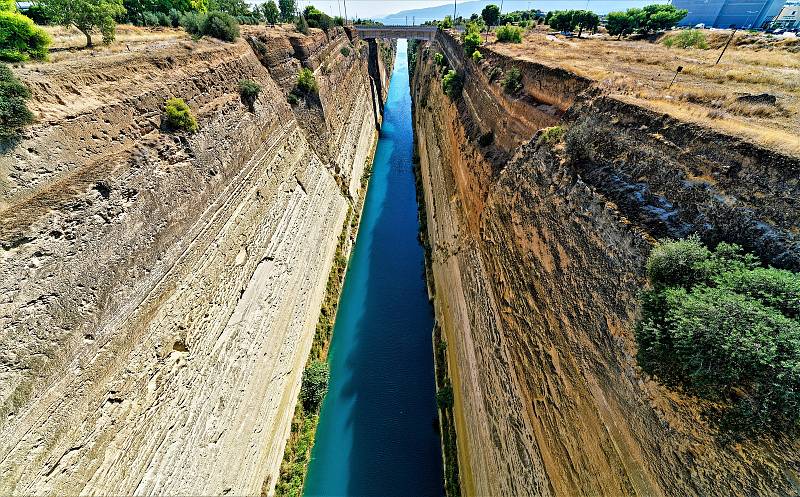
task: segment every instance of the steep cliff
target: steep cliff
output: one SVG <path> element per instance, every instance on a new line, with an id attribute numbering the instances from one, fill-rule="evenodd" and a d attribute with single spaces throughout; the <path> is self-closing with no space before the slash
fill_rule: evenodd
<path id="1" fill-rule="evenodd" d="M 514 59 L 486 47 L 481 64 L 464 57 L 460 42 L 443 32 L 433 43 L 419 46 L 412 88 L 416 135 L 426 210 L 437 321 L 447 342 L 448 365 L 455 392 L 455 417 L 462 492 L 468 495 L 664 495 L 786 495 L 800 492 L 798 440 L 787 436 L 727 440 L 706 416 L 714 406 L 656 383 L 637 369 L 633 336 L 638 294 L 644 286 L 644 263 L 655 238 L 699 233 L 708 243 L 723 240 L 740 243 L 774 265 L 796 269 L 800 263 L 800 246 L 797 231 L 800 160 L 604 95 L 596 83 L 556 66 Z M 442 69 L 432 60 L 438 51 L 462 77 L 465 89 L 453 100 L 442 92 Z M 514 68 L 520 69 L 522 90 L 509 95 L 499 83 Z M 538 130 L 559 125 L 545 134 Z"/>
<path id="2" fill-rule="evenodd" d="M 327 35 L 316 29 L 307 37 L 284 28 L 247 30 L 237 43 L 169 40 L 90 57 L 78 55 L 53 64 L 33 64 L 15 71 L 31 88 L 38 122 L 0 156 L 0 280 L 2 337 L 0 367 L 0 490 L 16 494 L 83 495 L 117 494 L 206 495 L 268 493 L 274 485 L 338 237 L 374 147 L 389 72 L 375 46 L 351 38 L 341 28 Z M 164 133 L 160 128 L 163 104 L 170 97 L 184 98 L 198 118 L 201 130 L 194 135 Z M 314 70 L 320 94 L 292 106 L 286 101 L 301 66 Z M 239 99 L 239 80 L 255 80 L 262 88 L 252 113 Z"/>

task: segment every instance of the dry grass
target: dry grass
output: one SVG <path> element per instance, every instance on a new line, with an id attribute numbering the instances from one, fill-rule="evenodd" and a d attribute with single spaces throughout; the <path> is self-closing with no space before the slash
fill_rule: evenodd
<path id="1" fill-rule="evenodd" d="M 605 93 L 690 121 L 707 125 L 800 156 L 800 52 L 792 49 L 800 46 L 799 42 L 744 33 L 738 34 L 719 64 L 714 65 L 721 50 L 712 47 L 721 46 L 730 34 L 724 31 L 707 32 L 709 49 L 694 49 L 668 48 L 656 42 L 617 40 L 604 37 L 582 39 L 557 37 L 541 32 L 528 33 L 522 44 L 491 44 L 490 48 L 499 53 L 565 69 L 594 80 Z M 778 106 L 737 102 L 738 95 L 769 93 L 777 97 Z M 671 88 L 670 83 L 679 65 L 683 68 Z"/>
<path id="2" fill-rule="evenodd" d="M 138 27 L 130 25 L 117 25 L 116 40 L 111 46 L 105 48 L 102 44 L 102 38 L 99 32 L 93 34 L 93 40 L 96 46 L 93 50 L 113 50 L 120 47 L 125 48 L 125 44 L 157 41 L 188 37 L 182 29 L 162 28 L 156 27 L 152 28 Z M 86 41 L 85 35 L 76 28 L 72 27 L 67 28 L 60 26 L 47 26 L 43 28 L 53 37 L 53 43 L 51 47 L 57 56 L 58 50 L 75 49 L 81 49 L 85 47 Z"/>

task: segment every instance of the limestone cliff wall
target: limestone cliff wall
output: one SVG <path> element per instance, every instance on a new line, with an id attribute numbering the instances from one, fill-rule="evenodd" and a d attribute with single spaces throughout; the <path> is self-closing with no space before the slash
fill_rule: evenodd
<path id="1" fill-rule="evenodd" d="M 0 156 L 0 326 L 0 493 L 34 495 L 176 495 L 257 494 L 273 488 L 339 233 L 377 139 L 375 111 L 383 104 L 369 73 L 369 48 L 339 30 L 328 36 L 315 29 L 309 36 L 262 28 L 249 30 L 233 45 L 212 40 L 160 42 L 125 52 L 71 58 L 59 63 L 29 65 L 15 71 L 31 88 L 38 122 Z M 161 108 L 168 97 L 183 97 L 198 117 L 200 129 L 194 136 L 161 132 Z M 319 99 L 290 106 L 286 100 L 301 65 L 313 69 L 320 86 Z M 251 79 L 263 86 L 253 113 L 239 101 L 239 80 Z M 376 75 L 386 86 L 390 70 L 381 61 Z"/>
<path id="2" fill-rule="evenodd" d="M 787 437 L 727 442 L 703 416 L 708 405 L 657 384 L 636 368 L 634 333 L 638 292 L 645 286 L 644 263 L 655 238 L 699 232 L 708 243 L 722 239 L 742 243 L 773 264 L 795 268 L 800 261 L 797 235 L 799 158 L 782 156 L 733 137 L 716 134 L 602 95 L 594 84 L 558 68 L 504 58 L 486 46 L 480 66 L 465 58 L 459 42 L 444 32 L 431 45 L 420 45 L 412 87 L 416 136 L 426 208 L 434 280 L 436 318 L 445 335 L 450 372 L 455 392 L 455 413 L 462 492 L 468 495 L 578 496 L 583 495 L 790 495 L 798 492 L 798 440 Z M 441 92 L 441 70 L 432 59 L 440 51 L 465 81 L 462 97 L 452 100 Z M 504 93 L 498 82 L 512 66 L 521 69 L 524 89 L 518 96 Z M 558 124 L 568 129 L 565 139 L 554 146 L 539 138 L 538 129 Z"/>

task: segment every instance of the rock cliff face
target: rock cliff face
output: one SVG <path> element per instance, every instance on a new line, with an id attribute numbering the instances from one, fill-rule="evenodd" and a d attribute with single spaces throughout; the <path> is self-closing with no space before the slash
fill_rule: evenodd
<path id="1" fill-rule="evenodd" d="M 455 391 L 455 414 L 462 493 L 469 495 L 627 495 L 650 496 L 695 495 L 790 495 L 800 491 L 798 440 L 787 437 L 727 442 L 703 415 L 712 406 L 657 384 L 636 368 L 633 330 L 637 314 L 637 293 L 645 286 L 644 263 L 655 238 L 698 232 L 709 244 L 722 239 L 742 244 L 775 265 L 797 269 L 800 259 L 797 229 L 800 160 L 603 96 L 593 83 L 556 67 L 508 59 L 487 48 L 480 66 L 465 58 L 459 42 L 444 32 L 431 44 L 420 45 L 412 85 L 416 133 L 435 286 L 435 315 L 446 339 L 449 368 Z M 441 71 L 432 58 L 439 51 L 464 78 L 462 97 L 452 100 L 442 93 Z M 508 96 L 498 82 L 513 66 L 521 70 L 523 91 Z M 567 131 L 563 140 L 552 140 L 537 131 L 557 124 Z"/>
<path id="2" fill-rule="evenodd" d="M 341 29 L 329 37 L 315 29 L 309 36 L 263 29 L 247 31 L 238 43 L 166 41 L 131 51 L 17 69 L 18 76 L 31 87 L 39 122 L 0 157 L 0 325 L 0 488 L 4 493 L 63 495 L 155 494 L 170 495 L 258 494 L 273 489 L 339 233 L 374 145 L 389 73 L 375 44 L 352 40 Z M 198 117 L 201 131 L 191 136 L 160 131 L 161 108 L 169 97 L 183 97 Z M 290 107 L 286 100 L 301 65 L 315 70 L 320 96 Z M 239 80 L 252 79 L 263 87 L 252 113 L 239 101 Z"/>

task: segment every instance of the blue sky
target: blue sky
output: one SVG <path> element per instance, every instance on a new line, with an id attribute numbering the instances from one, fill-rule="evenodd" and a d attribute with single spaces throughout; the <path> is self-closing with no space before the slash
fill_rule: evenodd
<path id="1" fill-rule="evenodd" d="M 310 4 L 333 16 L 339 15 L 340 9 L 344 15 L 344 2 L 347 2 L 347 13 L 350 18 L 358 17 L 378 19 L 401 11 L 446 5 L 453 6 L 453 1 L 441 0 L 298 0 L 301 9 Z M 606 13 L 610 10 L 624 10 L 633 6 L 639 6 L 649 3 L 656 3 L 655 0 L 585 0 L 504 0 L 504 11 L 531 8 L 538 8 L 544 11 L 557 9 L 561 3 L 566 8 L 586 8 L 587 3 L 589 9 L 602 14 Z M 500 0 L 487 1 L 480 3 L 493 3 L 500 5 Z M 470 2 L 475 3 L 470 0 L 457 0 L 459 4 Z M 252 3 L 260 3 L 267 0 L 248 0 Z M 670 0 L 661 0 L 665 4 Z M 597 5 L 594 9 L 592 4 Z"/>

